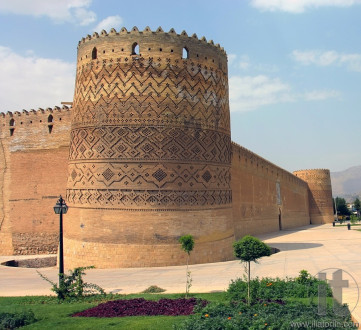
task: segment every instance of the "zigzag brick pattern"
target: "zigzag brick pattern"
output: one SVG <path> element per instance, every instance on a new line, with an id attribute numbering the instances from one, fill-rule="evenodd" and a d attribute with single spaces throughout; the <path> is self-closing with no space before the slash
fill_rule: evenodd
<path id="1" fill-rule="evenodd" d="M 108 40 L 109 36 L 81 43 L 79 47 L 77 76 L 72 119 L 68 189 L 67 198 L 74 206 L 89 205 L 100 207 L 114 207 L 135 209 L 154 208 L 184 208 L 205 206 L 212 207 L 231 203 L 230 172 L 231 149 L 228 95 L 228 81 L 226 67 L 222 64 L 226 56 L 217 49 L 215 60 L 207 57 L 183 59 L 174 55 L 173 49 L 169 55 L 147 56 L 124 54 L 116 56 L 106 55 L 86 60 L 96 46 L 104 55 L 123 41 L 128 46 L 135 40 L 140 44 L 149 42 L 147 35 L 138 36 L 136 32 L 116 35 L 116 44 L 101 51 L 101 41 Z M 187 36 L 177 36 L 190 50 L 193 43 L 200 44 L 200 40 L 193 40 Z M 215 50 L 213 45 L 207 45 L 202 48 Z M 132 192 L 120 198 L 123 190 Z M 154 189 L 159 197 L 154 197 Z M 166 34 L 159 34 L 160 39 Z M 84 48 L 89 51 L 80 52 Z"/>

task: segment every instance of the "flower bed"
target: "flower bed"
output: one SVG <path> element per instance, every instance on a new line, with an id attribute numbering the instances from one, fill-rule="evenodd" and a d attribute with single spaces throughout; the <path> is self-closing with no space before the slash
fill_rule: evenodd
<path id="1" fill-rule="evenodd" d="M 97 306 L 72 315 L 75 317 L 115 317 L 136 316 L 165 315 L 169 316 L 188 315 L 193 314 L 194 307 L 197 305 L 201 305 L 201 307 L 205 307 L 208 302 L 204 300 L 198 300 L 195 298 L 186 299 L 182 298 L 178 299 L 161 299 L 158 301 L 150 301 L 143 298 L 138 298 L 136 299 L 108 301 L 110 302 L 103 303 Z"/>

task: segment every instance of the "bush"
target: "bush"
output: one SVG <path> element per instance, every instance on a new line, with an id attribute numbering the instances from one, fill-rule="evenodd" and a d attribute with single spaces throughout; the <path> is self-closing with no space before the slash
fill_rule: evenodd
<path id="1" fill-rule="evenodd" d="M 166 290 L 155 285 L 153 285 L 149 287 L 143 291 L 141 292 L 144 293 L 158 293 L 165 292 Z"/>
<path id="2" fill-rule="evenodd" d="M 302 270 L 297 278 L 289 278 L 285 279 L 275 278 L 261 278 L 263 279 L 256 278 L 250 281 L 251 295 L 251 301 L 255 300 L 258 298 L 267 300 L 271 299 L 300 298 L 309 298 L 318 296 L 318 287 L 321 283 L 326 285 L 327 289 L 327 296 L 332 298 L 332 291 L 328 284 L 313 277 L 306 271 Z M 247 299 L 247 281 L 239 278 L 235 280 L 232 280 L 227 291 L 227 298 L 231 301 L 241 301 Z"/>
<path id="3" fill-rule="evenodd" d="M 314 304 L 306 305 L 298 301 L 294 301 L 283 304 L 271 302 L 267 303 L 264 302 L 251 305 L 241 302 L 236 305 L 232 305 L 211 303 L 205 307 L 197 314 L 191 316 L 180 326 L 174 328 L 177 329 L 191 330 L 226 329 L 277 329 L 286 330 L 294 328 L 305 329 L 312 328 L 311 322 L 320 322 L 329 323 L 327 329 L 343 329 L 343 327 L 338 328 L 334 325 L 340 324 L 341 326 L 346 322 L 351 322 L 350 314 L 346 317 L 341 317 L 334 314 L 331 308 L 327 310 L 327 315 L 323 316 L 318 315 L 318 306 Z"/>
<path id="4" fill-rule="evenodd" d="M 37 321 L 34 314 L 31 310 L 27 310 L 29 311 L 25 311 L 17 313 L 0 313 L 0 329 L 13 329 L 28 325 Z"/>
<path id="5" fill-rule="evenodd" d="M 59 300 L 65 300 L 67 299 L 78 300 L 88 295 L 93 295 L 98 294 L 105 295 L 104 291 L 99 285 L 84 282 L 83 277 L 85 274 L 84 270 L 89 269 L 96 268 L 93 266 L 86 267 L 80 267 L 70 270 L 70 275 L 63 274 L 63 279 L 59 285 L 49 279 L 45 276 L 39 272 L 38 273 L 41 277 L 52 285 L 52 290 L 56 293 Z"/>
<path id="6" fill-rule="evenodd" d="M 327 285 L 327 295 L 332 298 L 332 292 L 330 288 L 326 283 L 311 276 L 306 270 L 302 270 L 297 278 L 278 279 L 266 278 L 260 279 L 258 278 L 251 280 L 252 304 L 247 303 L 247 280 L 237 279 L 231 282 L 226 294 L 229 303 L 212 303 L 199 310 L 176 329 L 194 330 L 205 329 L 277 329 L 289 329 L 293 328 L 306 329 L 311 328 L 316 324 L 326 325 L 323 328 L 332 329 L 342 329 L 345 322 L 352 328 L 350 314 L 347 305 L 340 307 L 344 309 L 344 316 L 336 315 L 330 305 L 327 306 L 327 315 L 318 315 L 318 305 L 314 303 L 312 298 L 305 301 L 301 298 L 317 297 L 319 284 Z"/>

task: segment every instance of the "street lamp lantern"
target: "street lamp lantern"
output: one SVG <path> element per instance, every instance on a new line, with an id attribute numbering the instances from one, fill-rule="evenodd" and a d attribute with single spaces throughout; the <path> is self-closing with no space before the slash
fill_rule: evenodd
<path id="1" fill-rule="evenodd" d="M 54 210 L 55 214 L 66 214 L 68 209 L 68 207 L 65 202 L 61 195 L 60 197 L 55 206 L 54 205 Z"/>
<path id="2" fill-rule="evenodd" d="M 68 207 L 66 204 L 64 199 L 60 195 L 59 199 L 54 207 L 54 210 L 55 214 L 59 214 L 60 216 L 59 237 L 59 286 L 62 284 L 64 276 L 64 267 L 63 246 L 63 214 L 67 214 Z"/>

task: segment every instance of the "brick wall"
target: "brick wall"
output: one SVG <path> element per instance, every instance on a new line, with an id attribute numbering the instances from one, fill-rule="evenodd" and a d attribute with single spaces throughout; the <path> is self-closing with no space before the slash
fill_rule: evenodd
<path id="1" fill-rule="evenodd" d="M 309 224 L 310 223 L 308 197 L 308 189 L 307 184 L 295 176 L 264 159 L 252 152 L 232 142 L 232 192 L 233 216 L 235 227 L 235 235 L 237 239 L 247 234 L 256 235 Z"/>

